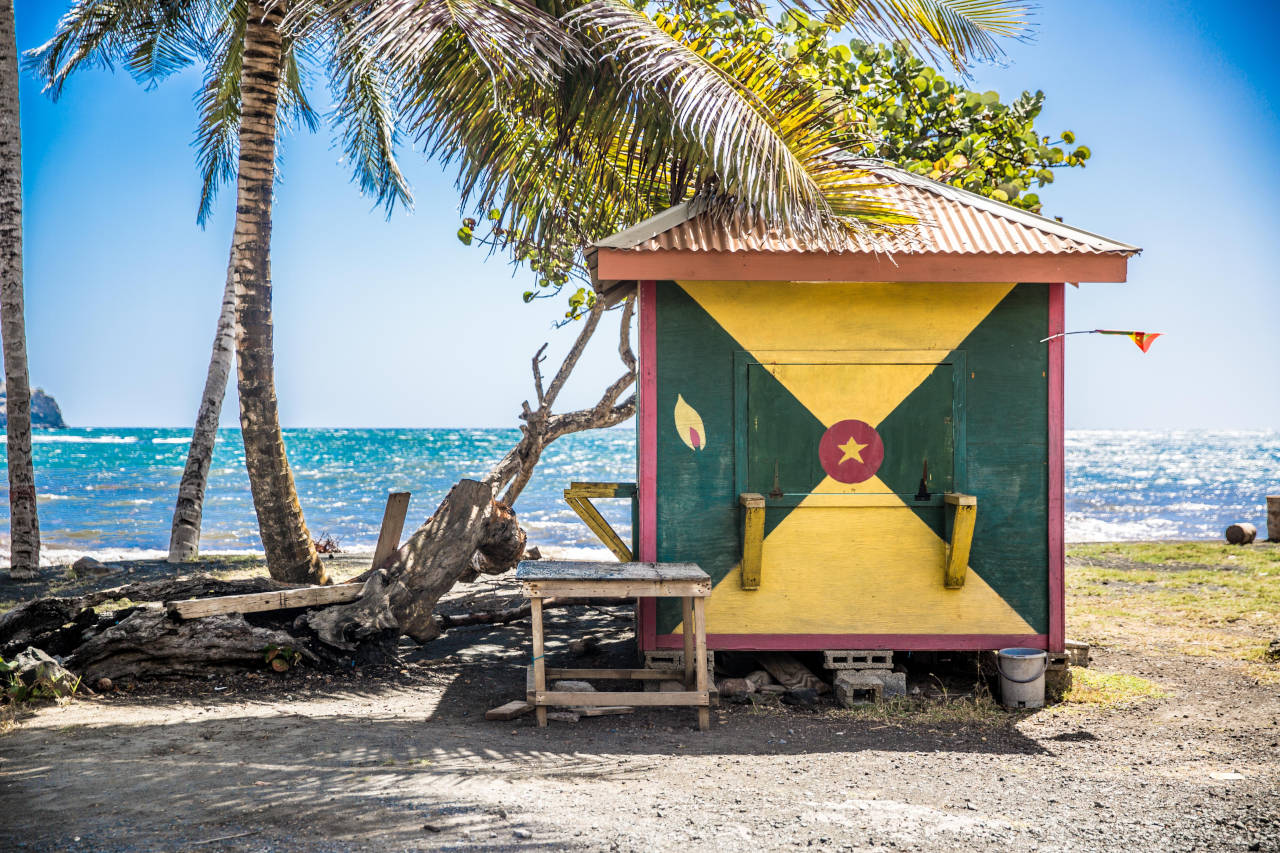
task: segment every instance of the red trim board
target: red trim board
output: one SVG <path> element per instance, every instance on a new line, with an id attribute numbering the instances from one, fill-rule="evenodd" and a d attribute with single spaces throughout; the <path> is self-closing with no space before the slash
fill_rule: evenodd
<path id="1" fill-rule="evenodd" d="M 791 650 L 879 649 L 901 651 L 937 651 L 990 650 L 1012 647 L 1046 648 L 1050 642 L 1046 634 L 1011 635 L 991 634 L 793 634 L 707 634 L 708 647 L 714 650 L 737 651 Z M 679 634 L 665 634 L 656 637 L 658 648 L 683 648 L 683 636 Z"/>
<path id="2" fill-rule="evenodd" d="M 656 367 L 657 347 L 656 280 L 641 280 L 639 284 L 640 388 L 639 403 L 638 470 L 639 492 L 639 561 L 651 562 L 657 559 L 656 543 L 657 531 L 656 505 L 657 489 L 657 414 Z M 637 616 L 642 650 L 656 649 L 656 603 L 652 598 L 639 600 Z"/>
<path id="3" fill-rule="evenodd" d="M 654 253 L 602 248 L 597 251 L 596 280 L 651 279 L 730 281 L 948 282 L 1023 282 L 1086 281 L 1125 282 L 1127 273 L 1127 258 L 1120 255 L 1094 254 L 1057 255 L 959 254 L 898 255 L 849 253 L 733 252 L 666 250 Z"/>
<path id="4" fill-rule="evenodd" d="M 1049 592 L 1049 650 L 1057 652 L 1065 651 L 1064 501 L 1064 337 L 1056 337 L 1048 342 L 1048 424 L 1049 446 L 1048 518 Z M 1064 283 L 1049 284 L 1049 336 L 1061 335 L 1064 330 Z"/>

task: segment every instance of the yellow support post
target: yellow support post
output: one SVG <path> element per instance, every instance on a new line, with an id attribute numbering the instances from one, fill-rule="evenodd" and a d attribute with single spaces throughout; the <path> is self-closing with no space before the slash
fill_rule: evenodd
<path id="1" fill-rule="evenodd" d="M 741 563 L 741 583 L 743 590 L 759 590 L 762 578 L 762 558 L 765 512 L 765 499 L 762 495 L 754 493 L 745 493 L 740 495 L 740 503 L 745 509 L 745 517 L 743 531 L 743 551 Z"/>
<path id="2" fill-rule="evenodd" d="M 563 492 L 566 502 L 610 551 L 622 562 L 630 562 L 634 559 L 631 550 L 592 504 L 589 498 L 598 497 L 632 497 L 635 493 L 635 484 L 607 483 L 581 483 L 575 482 Z"/>
<path id="3" fill-rule="evenodd" d="M 944 587 L 948 589 L 958 589 L 963 587 L 966 579 L 967 569 L 976 524 L 977 496 L 953 493 L 946 493 L 943 498 L 946 504 L 954 507 L 954 516 L 951 526 L 951 534 L 947 549 L 944 577 Z"/>

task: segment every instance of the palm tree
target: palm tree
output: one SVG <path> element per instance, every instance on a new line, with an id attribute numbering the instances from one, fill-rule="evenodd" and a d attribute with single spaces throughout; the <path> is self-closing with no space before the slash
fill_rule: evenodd
<path id="1" fill-rule="evenodd" d="M 0 183 L 0 329 L 2 333 L 6 396 L 8 469 L 11 539 L 11 577 L 15 579 L 34 579 L 39 567 L 40 541 L 32 453 L 30 385 L 27 359 L 24 309 L 22 227 L 22 172 L 18 60 L 13 0 L 0 0 Z"/>
<path id="2" fill-rule="evenodd" d="M 197 148 L 203 177 L 199 221 L 205 222 L 218 189 L 234 176 L 237 184 L 237 210 L 224 301 L 206 385 L 175 514 L 170 556 L 186 557 L 198 542 L 200 510 L 232 349 L 227 340 L 233 330 L 245 455 L 263 544 L 272 577 L 293 582 L 324 582 L 325 574 L 306 525 L 289 468 L 277 412 L 272 343 L 270 256 L 271 213 L 279 135 L 283 125 L 299 124 L 314 129 L 318 122 L 303 84 L 305 57 L 321 57 L 338 103 L 332 115 L 357 183 L 390 211 L 396 203 L 411 204 L 411 195 L 394 157 L 398 136 L 382 71 L 353 49 L 334 51 L 356 21 L 351 14 L 337 15 L 310 29 L 307 39 L 290 38 L 279 27 L 286 5 L 268 0 L 78 0 L 60 22 L 53 39 L 30 54 L 29 62 L 47 81 L 49 93 L 56 99 L 70 74 L 86 64 L 125 65 L 134 76 L 149 84 L 199 60 L 205 63 L 205 80 L 199 96 L 201 115 Z M 299 2 L 292 8 L 306 19 L 314 3 Z"/>
<path id="3" fill-rule="evenodd" d="M 752 215 L 820 242 L 842 242 L 848 231 L 891 226 L 911 219 L 877 201 L 874 181 L 841 154 L 836 126 L 856 112 L 856 105 L 834 99 L 796 79 L 797 64 L 775 55 L 766 44 L 721 38 L 705 19 L 724 8 L 706 0 L 670 0 L 652 15 L 623 0 L 530 0 L 531 6 L 559 23 L 575 43 L 561 49 L 554 80 L 523 72 L 479 43 L 443 36 L 440 17 L 430 0 L 327 0 L 325 14 L 363 13 L 353 37 L 367 40 L 371 57 L 389 69 L 402 91 L 403 124 L 433 156 L 459 165 L 458 185 L 465 200 L 495 223 L 496 243 L 557 281 L 586 244 L 695 195 L 717 216 Z M 901 38 L 958 66 L 1000 54 L 997 37 L 1018 36 L 1025 28 L 1025 13 L 1015 0 L 821 0 L 827 14 L 869 38 Z M 491 0 L 467 4 L 468 12 L 509 5 Z"/>

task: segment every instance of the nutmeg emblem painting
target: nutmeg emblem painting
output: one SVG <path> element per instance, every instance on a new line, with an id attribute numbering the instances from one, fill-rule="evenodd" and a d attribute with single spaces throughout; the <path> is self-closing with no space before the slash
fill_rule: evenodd
<path id="1" fill-rule="evenodd" d="M 677 395 L 674 413 L 675 426 L 681 441 L 689 448 L 696 451 L 702 450 L 705 445 L 705 431 L 702 420 L 695 409 L 684 400 L 683 396 Z"/>

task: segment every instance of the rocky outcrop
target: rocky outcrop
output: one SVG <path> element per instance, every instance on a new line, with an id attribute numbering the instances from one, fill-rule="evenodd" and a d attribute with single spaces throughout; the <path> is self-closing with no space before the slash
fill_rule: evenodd
<path id="1" fill-rule="evenodd" d="M 33 391 L 31 404 L 32 426 L 36 428 L 62 429 L 67 427 L 56 400 L 42 389 L 37 388 Z M 7 426 L 7 396 L 4 387 L 0 384 L 0 427 Z"/>

